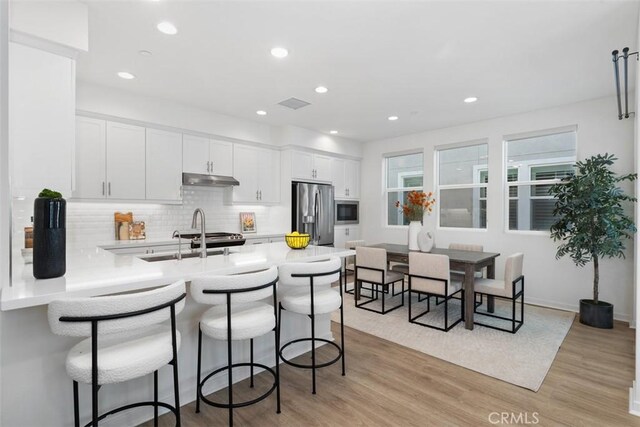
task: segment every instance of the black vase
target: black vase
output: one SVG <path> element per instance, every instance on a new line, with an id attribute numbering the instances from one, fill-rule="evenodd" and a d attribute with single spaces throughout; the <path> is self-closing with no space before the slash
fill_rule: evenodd
<path id="1" fill-rule="evenodd" d="M 33 274 L 35 278 L 40 279 L 53 278 L 63 276 L 66 271 L 66 201 L 62 199 L 36 198 L 34 204 L 33 247 Z"/>

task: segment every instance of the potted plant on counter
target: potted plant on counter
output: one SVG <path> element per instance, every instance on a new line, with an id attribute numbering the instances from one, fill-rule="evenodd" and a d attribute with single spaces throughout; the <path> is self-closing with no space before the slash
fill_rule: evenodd
<path id="1" fill-rule="evenodd" d="M 40 279 L 53 278 L 63 276 L 66 271 L 66 202 L 62 197 L 61 193 L 44 188 L 34 202 L 33 250 L 33 274 L 35 278 Z"/>
<path id="2" fill-rule="evenodd" d="M 553 241 L 560 241 L 556 255 L 557 260 L 568 254 L 577 266 L 581 267 L 591 262 L 594 270 L 593 283 L 593 299 L 580 299 L 580 323 L 599 328 L 613 328 L 613 305 L 599 299 L 599 263 L 602 258 L 624 257 L 625 240 L 631 238 L 636 229 L 633 219 L 625 213 L 625 205 L 637 199 L 626 194 L 617 185 L 624 181 L 635 181 L 637 174 L 618 175 L 610 169 L 617 158 L 612 154 L 605 153 L 604 155 L 597 155 L 583 161 L 576 162 L 574 175 L 564 178 L 561 183 L 552 185 L 548 192 L 556 198 L 553 214 L 557 219 L 550 229 Z"/>

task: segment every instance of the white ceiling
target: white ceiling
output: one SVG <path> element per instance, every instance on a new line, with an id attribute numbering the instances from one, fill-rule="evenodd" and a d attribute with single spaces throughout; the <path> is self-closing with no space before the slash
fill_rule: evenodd
<path id="1" fill-rule="evenodd" d="M 81 55 L 78 62 L 78 79 L 275 125 L 292 124 L 326 133 L 336 128 L 343 137 L 367 141 L 438 128 L 615 94 L 610 51 L 628 46 L 637 49 L 638 1 L 463 1 L 431 2 L 379 1 L 138 1 L 90 1 L 90 53 Z M 289 110 L 276 103 L 293 96 L 313 104 L 298 111 Z M 171 20 L 180 32 L 173 37 L 159 33 L 155 27 L 160 20 Z M 289 57 L 278 60 L 268 53 L 274 45 L 289 48 Z M 115 75 L 123 69 L 137 75 L 136 80 L 124 81 Z M 313 91 L 318 84 L 330 88 L 323 96 Z M 474 105 L 461 102 L 470 95 L 480 98 Z M 140 49 L 153 52 L 151 58 L 138 55 Z M 263 118 L 254 114 L 259 108 L 268 112 Z M 393 123 L 386 118 L 394 114 L 401 118 Z"/>

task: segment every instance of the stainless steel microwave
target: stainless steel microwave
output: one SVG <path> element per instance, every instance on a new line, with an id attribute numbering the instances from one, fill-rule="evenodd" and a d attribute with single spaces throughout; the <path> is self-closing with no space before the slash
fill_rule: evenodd
<path id="1" fill-rule="evenodd" d="M 350 224 L 359 224 L 359 201 L 355 201 L 335 200 L 335 225 Z"/>

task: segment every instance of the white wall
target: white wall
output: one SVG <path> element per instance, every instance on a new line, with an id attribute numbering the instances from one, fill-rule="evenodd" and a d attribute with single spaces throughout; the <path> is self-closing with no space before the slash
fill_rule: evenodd
<path id="1" fill-rule="evenodd" d="M 579 298 L 591 298 L 593 268 L 576 268 L 569 258 L 555 260 L 556 245 L 548 236 L 504 231 L 503 209 L 502 160 L 503 136 L 574 125 L 578 127 L 578 159 L 605 152 L 616 154 L 619 159 L 614 167 L 618 173 L 634 172 L 633 142 L 634 124 L 631 120 L 618 121 L 615 97 L 610 97 L 511 116 L 373 142 L 365 144 L 361 173 L 363 178 L 361 208 L 361 227 L 363 238 L 369 243 L 385 242 L 402 243 L 407 240 L 407 228 L 385 227 L 385 206 L 382 195 L 384 181 L 383 154 L 418 149 L 424 150 L 425 172 L 424 182 L 426 191 L 434 190 L 434 146 L 484 139 L 488 140 L 490 181 L 488 185 L 488 229 L 484 231 L 452 230 L 436 229 L 436 246 L 445 247 L 452 242 L 476 243 L 483 244 L 486 250 L 502 253 L 497 262 L 496 274 L 499 279 L 503 276 L 505 257 L 520 250 L 525 253 L 526 298 L 529 302 L 577 311 Z M 615 305 L 615 318 L 627 321 L 631 319 L 633 307 L 633 241 L 628 243 L 627 258 L 623 260 L 614 259 L 602 262 L 600 276 L 600 298 Z M 427 221 L 427 227 L 435 228 L 435 213 Z M 630 185 L 626 190 L 634 191 Z"/>
<path id="2" fill-rule="evenodd" d="M 66 0 L 22 1 L 13 1 L 10 13 L 10 25 L 12 30 L 50 42 L 76 50 L 88 51 L 88 6 L 78 1 Z"/>
<path id="3" fill-rule="evenodd" d="M 0 0 L 0 289 L 9 283 L 10 235 L 9 231 L 10 223 L 10 200 L 8 162 L 8 97 L 7 93 L 8 89 L 8 2 Z M 0 370 L 4 363 L 5 354 L 2 350 L 3 334 L 2 329 L 3 316 L 0 314 Z M 2 413 L 2 403 L 3 388 L 0 382 L 0 413 Z"/>
<path id="4" fill-rule="evenodd" d="M 286 146 L 291 145 L 301 146 L 314 149 L 321 150 L 348 156 L 361 157 L 363 150 L 363 144 L 359 142 L 350 140 L 343 138 L 324 134 L 300 127 L 290 125 L 286 125 L 281 128 L 278 145 Z"/>

